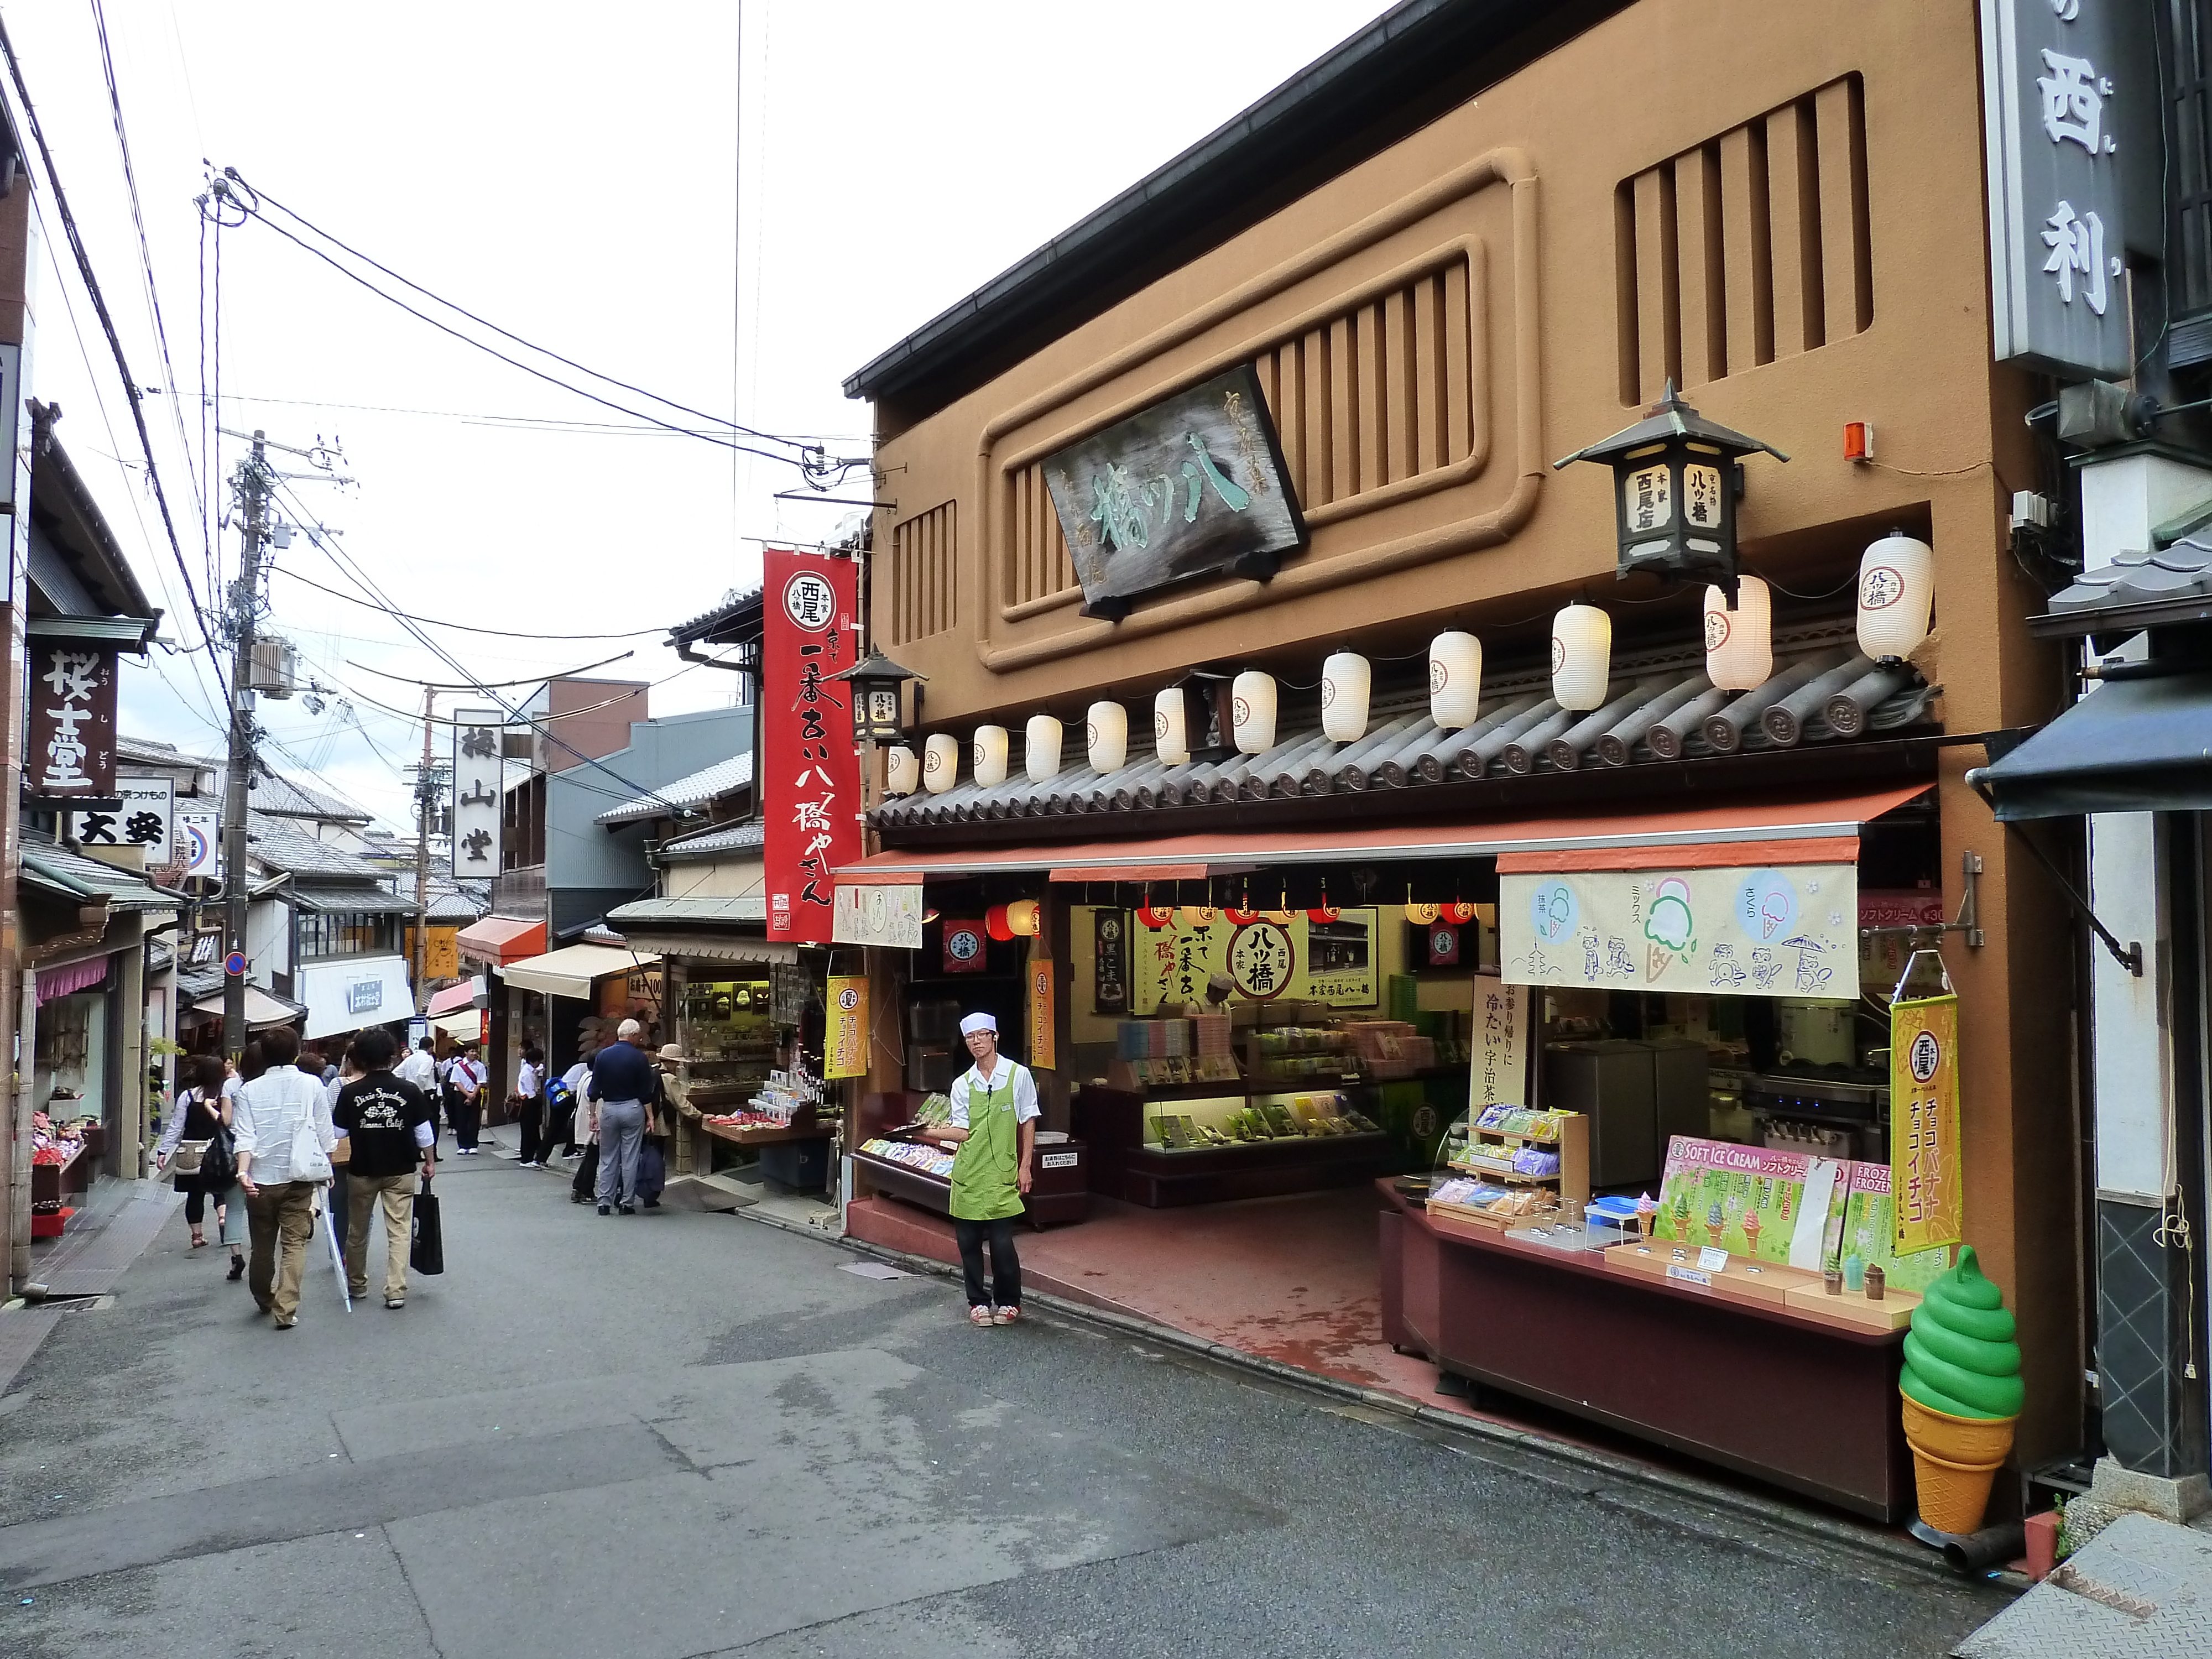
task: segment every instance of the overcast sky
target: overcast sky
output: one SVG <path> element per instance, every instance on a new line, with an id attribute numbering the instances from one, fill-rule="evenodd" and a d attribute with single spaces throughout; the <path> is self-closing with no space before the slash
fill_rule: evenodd
<path id="1" fill-rule="evenodd" d="M 90 0 L 0 6 L 134 376 L 144 386 L 157 463 L 201 599 L 210 586 L 199 510 L 201 386 L 220 378 L 222 425 L 302 447 L 342 440 L 349 484 L 297 482 L 287 515 L 311 517 L 478 680 L 520 680 L 634 653 L 593 672 L 652 679 L 655 714 L 726 704 L 732 677 L 679 664 L 656 634 L 758 580 L 759 538 L 820 539 L 846 509 L 775 501 L 798 472 L 682 436 L 516 426 L 512 420 L 635 424 L 445 337 L 356 287 L 257 222 L 202 236 L 203 157 L 416 283 L 568 358 L 705 411 L 865 456 L 867 412 L 839 389 L 860 364 L 1211 130 L 1386 9 L 1380 0 L 1120 0 L 1112 7 L 946 0 L 750 0 L 720 3 L 307 5 L 105 0 L 108 33 L 169 355 L 157 346 Z M 274 623 L 353 714 L 264 702 L 279 771 L 299 764 L 402 829 L 421 725 L 377 708 L 420 708 L 418 680 L 461 678 L 379 610 L 318 592 L 308 580 L 359 597 L 357 581 L 302 537 L 276 557 Z M 181 647 L 201 640 L 149 492 L 125 398 L 40 174 L 31 392 L 64 408 L 59 431 Z M 219 700 L 204 659 L 185 651 L 125 672 L 125 729 L 219 755 Z M 226 437 L 208 468 L 220 513 L 241 443 Z M 526 640 L 467 635 L 440 622 L 520 630 Z M 217 532 L 225 578 L 236 564 L 235 530 Z"/>

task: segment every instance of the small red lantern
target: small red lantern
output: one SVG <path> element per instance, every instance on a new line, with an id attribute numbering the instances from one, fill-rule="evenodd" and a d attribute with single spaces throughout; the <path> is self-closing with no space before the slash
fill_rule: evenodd
<path id="1" fill-rule="evenodd" d="M 988 907 L 985 918 L 985 927 L 991 939 L 1001 942 L 1009 942 L 1015 936 L 1009 921 L 1006 905 L 999 904 Z"/>
<path id="2" fill-rule="evenodd" d="M 1341 908 L 1332 904 L 1325 903 L 1308 909 L 1306 913 L 1309 922 L 1316 924 L 1326 924 L 1334 922 L 1341 919 Z"/>
<path id="3" fill-rule="evenodd" d="M 1234 926 L 1240 927 L 1249 926 L 1259 920 L 1259 913 L 1255 910 L 1247 908 L 1227 907 L 1222 913 L 1225 920 Z"/>
<path id="4" fill-rule="evenodd" d="M 1455 901 L 1440 907 L 1443 919 L 1456 926 L 1462 926 L 1474 920 L 1477 913 L 1475 904 Z"/>
<path id="5" fill-rule="evenodd" d="M 1136 914 L 1140 923 L 1149 929 L 1158 930 L 1172 927 L 1174 919 L 1174 907 L 1155 907 L 1148 902 L 1139 907 Z"/>

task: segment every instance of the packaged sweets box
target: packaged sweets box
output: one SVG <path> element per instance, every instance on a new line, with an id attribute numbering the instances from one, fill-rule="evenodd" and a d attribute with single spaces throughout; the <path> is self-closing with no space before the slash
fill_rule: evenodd
<path id="1" fill-rule="evenodd" d="M 1895 1255 L 1888 1166 L 1677 1136 L 1670 1141 L 1653 1231 L 1662 1239 L 1818 1272 L 1856 1255 L 1863 1265 L 1881 1265 L 1891 1283 L 1901 1289 L 1922 1290 L 1949 1266 L 1950 1250 L 1942 1248 L 1899 1259 Z"/>

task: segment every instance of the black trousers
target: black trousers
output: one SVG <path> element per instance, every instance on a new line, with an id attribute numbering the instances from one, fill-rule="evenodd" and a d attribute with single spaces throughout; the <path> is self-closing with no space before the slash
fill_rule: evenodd
<path id="1" fill-rule="evenodd" d="M 185 1202 L 184 1207 L 186 1220 L 191 1226 L 197 1228 L 202 1224 L 205 1212 L 205 1192 L 196 1182 L 185 1188 Z"/>
<path id="2" fill-rule="evenodd" d="M 482 1115 L 481 1097 L 465 1097 L 457 1090 L 448 1098 L 448 1116 L 453 1126 L 457 1147 L 471 1150 L 477 1146 Z"/>
<path id="3" fill-rule="evenodd" d="M 994 1301 L 1000 1307 L 1018 1307 L 1021 1302 L 1020 1267 L 1014 1241 L 1013 1218 L 975 1221 L 954 1217 L 953 1223 L 964 1277 L 966 1294 L 970 1307 L 988 1305 Z M 993 1294 L 986 1295 L 983 1264 L 983 1245 L 988 1234 L 993 1267 Z"/>
<path id="4" fill-rule="evenodd" d="M 543 1100 L 532 1098 L 519 1102 L 518 1120 L 520 1126 L 520 1161 L 529 1164 L 541 1159 L 540 1131 Z"/>

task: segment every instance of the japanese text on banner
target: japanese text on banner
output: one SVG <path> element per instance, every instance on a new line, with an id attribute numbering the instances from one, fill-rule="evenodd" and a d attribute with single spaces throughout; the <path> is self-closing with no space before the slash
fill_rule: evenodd
<path id="1" fill-rule="evenodd" d="M 860 781 L 847 684 L 832 678 L 857 661 L 859 641 L 854 626 L 857 581 L 854 561 L 779 549 L 765 551 L 763 750 L 760 777 L 766 820 L 764 854 L 769 900 L 768 933 L 771 939 L 817 944 L 830 942 L 834 931 L 835 869 L 860 857 Z"/>
<path id="2" fill-rule="evenodd" d="M 823 1077 L 833 1079 L 865 1075 L 866 1071 L 869 1015 L 869 985 L 866 975 L 831 975 L 827 981 L 827 1019 L 825 1034 Z"/>
<path id="3" fill-rule="evenodd" d="M 1963 1192 L 1956 1067 L 1958 1006 L 1955 995 L 1893 1003 L 1892 1009 L 1890 1187 L 1894 1207 L 1895 1250 L 1900 1255 L 1960 1241 L 1963 1231 Z"/>

